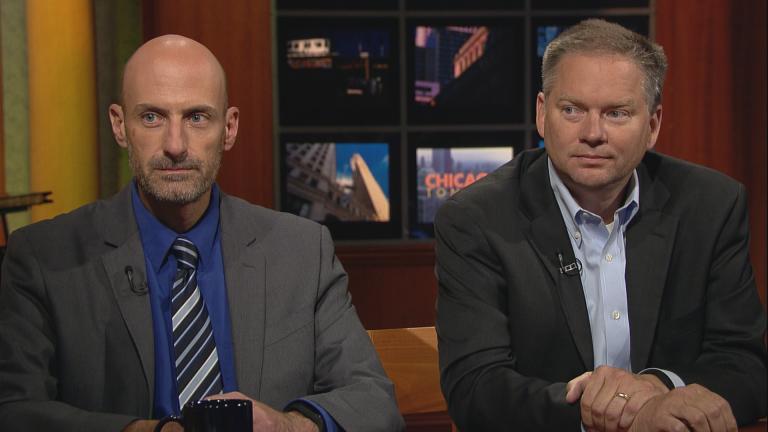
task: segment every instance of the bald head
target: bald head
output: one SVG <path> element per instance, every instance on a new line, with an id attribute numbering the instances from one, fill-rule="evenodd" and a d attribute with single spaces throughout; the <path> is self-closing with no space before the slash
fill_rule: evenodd
<path id="1" fill-rule="evenodd" d="M 137 49 L 129 59 L 124 68 L 121 87 L 121 104 L 129 103 L 135 92 L 137 85 L 141 87 L 141 82 L 150 77 L 169 79 L 178 74 L 184 74 L 192 78 L 199 79 L 198 84 L 216 87 L 220 93 L 222 107 L 226 109 L 227 103 L 226 78 L 224 70 L 220 63 L 209 49 L 195 40 L 182 36 L 168 34 L 150 40 Z"/>
<path id="2" fill-rule="evenodd" d="M 129 161 L 143 202 L 166 225 L 182 232 L 192 226 L 207 206 L 211 189 L 221 162 L 223 152 L 232 148 L 235 142 L 239 123 L 239 109 L 227 106 L 225 75 L 221 64 L 205 46 L 191 39 L 176 35 L 167 35 L 150 40 L 139 48 L 127 62 L 123 74 L 121 103 L 110 105 L 109 112 L 113 133 L 118 144 L 128 150 Z"/>

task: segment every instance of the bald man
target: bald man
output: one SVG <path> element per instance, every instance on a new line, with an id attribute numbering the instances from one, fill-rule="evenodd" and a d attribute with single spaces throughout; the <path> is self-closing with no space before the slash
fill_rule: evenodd
<path id="1" fill-rule="evenodd" d="M 224 70 L 210 51 L 202 45 L 182 36 L 168 35 L 147 42 L 129 59 L 124 72 L 121 103 L 110 105 L 109 114 L 117 144 L 127 149 L 135 180 L 113 198 L 84 206 L 70 213 L 17 230 L 9 239 L 0 288 L 0 424 L 5 431 L 153 431 L 162 417 L 177 415 L 186 402 L 206 398 L 250 399 L 253 403 L 254 431 L 393 431 L 403 427 L 393 396 L 393 389 L 352 306 L 344 271 L 334 255 L 332 240 L 326 228 L 309 221 L 255 206 L 221 192 L 214 182 L 224 152 L 234 147 L 240 116 L 237 107 L 228 107 Z M 161 431 L 177 430 L 180 426 L 169 422 Z"/>

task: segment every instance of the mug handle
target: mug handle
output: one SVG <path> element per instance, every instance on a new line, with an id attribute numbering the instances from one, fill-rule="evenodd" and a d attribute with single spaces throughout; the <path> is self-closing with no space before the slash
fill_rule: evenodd
<path id="1" fill-rule="evenodd" d="M 164 425 L 171 422 L 175 422 L 183 426 L 182 420 L 181 417 L 177 416 L 166 416 L 159 421 L 155 427 L 153 431 L 156 432 L 161 432 L 162 429 Z"/>

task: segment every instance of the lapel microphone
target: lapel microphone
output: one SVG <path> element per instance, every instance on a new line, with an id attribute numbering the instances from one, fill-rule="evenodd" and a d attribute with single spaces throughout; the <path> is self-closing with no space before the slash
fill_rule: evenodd
<path id="1" fill-rule="evenodd" d="M 571 277 L 572 276 L 579 276 L 582 271 L 582 266 L 581 261 L 574 257 L 575 261 L 567 264 L 565 264 L 563 259 L 563 255 L 559 250 L 556 255 L 559 262 L 559 270 L 560 274 Z"/>
<path id="2" fill-rule="evenodd" d="M 140 296 L 146 294 L 147 290 L 146 283 L 140 283 L 138 287 L 134 284 L 133 275 L 133 269 L 131 265 L 127 265 L 124 270 L 129 283 L 130 288 L 133 293 Z"/>

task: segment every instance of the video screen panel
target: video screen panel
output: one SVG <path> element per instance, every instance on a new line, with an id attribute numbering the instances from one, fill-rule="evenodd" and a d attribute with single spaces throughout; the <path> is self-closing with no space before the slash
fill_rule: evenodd
<path id="1" fill-rule="evenodd" d="M 285 126 L 358 124 L 363 125 L 396 124 L 398 120 L 399 86 L 396 21 L 388 19 L 364 18 L 351 19 L 343 18 L 279 18 L 278 23 L 278 79 L 280 124 Z"/>
<path id="2" fill-rule="evenodd" d="M 276 0 L 276 6 L 278 10 L 293 10 L 297 9 L 316 10 L 393 10 L 398 8 L 398 0 L 325 0 L 321 1 L 315 0 Z"/>
<path id="3" fill-rule="evenodd" d="M 413 186 L 410 190 L 409 210 L 410 222 L 409 235 L 413 238 L 429 238 L 434 235 L 433 222 L 438 209 L 452 195 L 484 177 L 509 161 L 524 148 L 524 134 L 515 132 L 503 132 L 499 133 L 474 133 L 454 134 L 438 133 L 418 134 L 409 140 L 409 145 L 412 141 L 416 145 L 411 149 L 410 168 L 410 180 Z"/>
<path id="4" fill-rule="evenodd" d="M 405 0 L 405 6 L 407 10 L 437 10 L 441 11 L 450 10 L 521 10 L 525 7 L 525 0 L 475 0 L 471 1 L 463 0 Z"/>
<path id="5" fill-rule="evenodd" d="M 380 136 L 361 136 L 327 135 L 323 136 L 284 136 L 281 145 L 282 170 L 281 175 L 281 206 L 282 210 L 310 219 L 328 226 L 336 239 L 361 239 L 397 237 L 400 233 L 400 210 L 399 187 L 398 146 L 394 137 Z"/>
<path id="6" fill-rule="evenodd" d="M 472 124 L 519 123 L 524 121 L 524 74 L 520 67 L 523 62 L 523 45 L 524 23 L 521 18 L 458 18 L 452 19 L 409 20 L 408 45 L 409 70 L 408 75 L 408 121 L 414 124 Z"/>
<path id="7" fill-rule="evenodd" d="M 645 8 L 649 7 L 649 0 L 580 0 L 578 3 L 571 0 L 535 0 L 530 3 L 533 10 L 540 9 L 549 10 L 558 9 L 562 10 L 585 9 L 627 8 Z"/>

